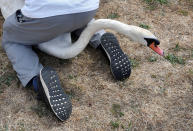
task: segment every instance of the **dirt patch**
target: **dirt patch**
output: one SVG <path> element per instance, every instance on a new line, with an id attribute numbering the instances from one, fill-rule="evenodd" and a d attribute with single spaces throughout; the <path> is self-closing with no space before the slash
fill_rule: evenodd
<path id="1" fill-rule="evenodd" d="M 70 60 L 60 60 L 46 55 L 46 54 L 39 52 L 40 60 L 43 64 L 53 66 L 59 73 L 64 88 L 71 97 L 73 105 L 73 111 L 70 119 L 63 123 L 59 122 L 46 107 L 43 103 L 36 100 L 36 94 L 30 89 L 24 89 L 20 85 L 4 51 L 0 49 L 0 126 L 0 130 L 113 130 L 111 129 L 123 130 L 193 130 L 193 66 L 193 11 L 192 0 L 176 1 L 172 0 L 169 4 L 157 5 L 155 10 L 148 9 L 149 5 L 141 0 L 131 1 L 133 0 L 102 0 L 100 8 L 97 14 L 96 18 L 111 18 L 136 26 L 144 25 L 148 26 L 150 31 L 154 33 L 161 41 L 160 47 L 164 49 L 168 59 L 163 58 L 154 53 L 149 49 L 136 43 L 130 41 L 124 36 L 114 32 L 117 36 L 124 51 L 130 58 L 133 63 L 133 67 L 131 77 L 127 80 L 120 82 L 115 81 L 112 76 L 109 67 L 108 62 L 101 51 L 89 47 L 76 57 Z M 0 19 L 0 29 L 1 31 L 3 21 L 2 16 Z M 179 63 L 176 59 L 183 61 Z"/>

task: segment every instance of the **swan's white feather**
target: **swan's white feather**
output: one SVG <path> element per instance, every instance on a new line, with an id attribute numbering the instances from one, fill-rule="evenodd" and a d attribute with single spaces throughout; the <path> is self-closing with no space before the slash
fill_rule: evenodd
<path id="1" fill-rule="evenodd" d="M 86 28 L 82 33 L 79 39 L 75 43 L 71 44 L 71 38 L 69 33 L 63 34 L 52 40 L 38 45 L 39 48 L 43 51 L 49 54 L 62 59 L 67 59 L 72 58 L 76 56 L 83 51 L 89 42 L 90 39 L 96 31 L 98 31 L 101 29 L 111 29 L 116 31 L 127 36 L 132 40 L 138 42 L 142 44 L 147 45 L 146 40 L 145 42 L 144 38 L 156 38 L 150 31 L 143 29 L 139 27 L 130 25 L 124 24 L 118 21 L 106 19 L 100 19 L 95 21 L 91 21 Z M 3 15 L 5 19 L 10 15 L 14 13 L 16 10 L 21 8 L 24 4 L 24 0 L 0 0 L 0 7 Z"/>

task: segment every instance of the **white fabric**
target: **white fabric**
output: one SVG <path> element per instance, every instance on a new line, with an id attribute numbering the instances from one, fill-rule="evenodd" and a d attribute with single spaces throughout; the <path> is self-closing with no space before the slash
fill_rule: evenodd
<path id="1" fill-rule="evenodd" d="M 24 0 L 0 0 L 0 7 L 2 14 L 5 19 L 12 14 L 16 12 L 15 11 L 22 8 L 24 4 Z"/>
<path id="2" fill-rule="evenodd" d="M 41 18 L 53 16 L 60 15 L 76 13 L 85 12 L 97 9 L 99 6 L 99 0 L 25 0 L 25 4 L 23 8 L 22 9 L 22 13 L 26 16 L 32 18 Z"/>

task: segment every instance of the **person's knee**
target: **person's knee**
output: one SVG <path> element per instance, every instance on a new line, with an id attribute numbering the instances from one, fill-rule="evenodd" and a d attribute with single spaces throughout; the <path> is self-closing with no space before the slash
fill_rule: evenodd
<path id="1" fill-rule="evenodd" d="M 11 20 L 11 16 L 9 17 L 4 21 L 3 25 L 3 29 L 2 42 L 2 46 L 5 50 L 5 44 L 6 46 L 9 40 L 9 36 L 11 36 L 8 34 L 12 33 L 13 26 L 12 22 L 14 21 Z"/>
<path id="2" fill-rule="evenodd" d="M 7 42 L 6 38 L 7 40 L 6 36 L 7 38 L 7 33 L 6 29 L 7 31 L 7 26 L 5 25 L 8 25 L 4 23 L 3 25 L 3 29 L 2 42 L 1 41 L 3 49 L 5 49 L 5 46 Z"/>
<path id="3" fill-rule="evenodd" d="M 2 40 L 1 44 L 3 49 L 6 51 L 8 48 L 9 47 L 12 45 L 10 42 L 8 33 L 6 32 L 8 31 L 4 31 L 2 36 Z"/>
<path id="4" fill-rule="evenodd" d="M 9 20 L 7 19 L 6 19 L 3 24 L 3 32 L 7 31 L 11 31 L 11 24 Z"/>
<path id="5" fill-rule="evenodd" d="M 3 49 L 6 50 L 6 46 L 4 45 L 6 45 L 6 41 L 2 38 L 2 40 L 1 44 Z"/>
<path id="6" fill-rule="evenodd" d="M 9 31 L 10 32 L 12 28 L 16 26 L 16 21 L 17 23 L 16 18 L 15 13 L 13 14 L 5 19 L 5 20 L 3 24 L 3 31 Z"/>

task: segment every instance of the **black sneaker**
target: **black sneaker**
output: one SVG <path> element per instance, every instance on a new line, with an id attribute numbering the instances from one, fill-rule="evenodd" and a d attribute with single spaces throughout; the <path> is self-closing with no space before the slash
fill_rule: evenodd
<path id="1" fill-rule="evenodd" d="M 72 105 L 70 100 L 68 96 L 66 95 L 61 87 L 59 80 L 59 78 L 55 70 L 50 67 L 44 67 L 40 72 L 40 78 L 38 84 L 38 88 L 39 92 L 44 99 L 47 105 L 51 107 L 52 110 L 57 117 L 58 118 L 62 121 L 63 121 L 69 118 L 71 114 L 72 110 Z"/>
<path id="2" fill-rule="evenodd" d="M 109 61 L 110 61 L 110 65 L 111 71 L 113 75 L 116 80 L 123 80 L 129 77 L 131 73 L 131 69 L 130 62 L 128 57 L 122 50 L 117 39 L 116 38 L 112 33 L 105 33 L 101 38 L 101 46 L 104 51 L 108 57 Z"/>

